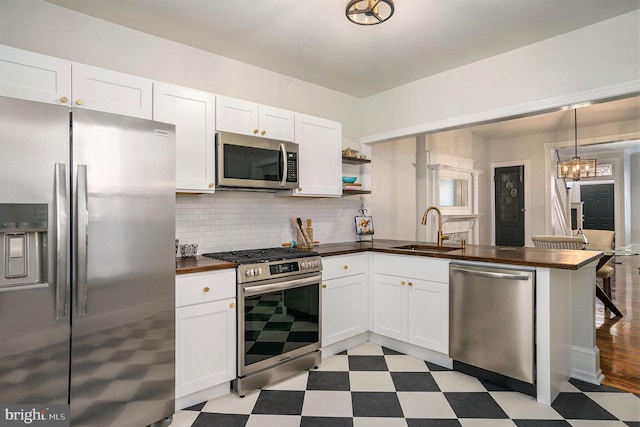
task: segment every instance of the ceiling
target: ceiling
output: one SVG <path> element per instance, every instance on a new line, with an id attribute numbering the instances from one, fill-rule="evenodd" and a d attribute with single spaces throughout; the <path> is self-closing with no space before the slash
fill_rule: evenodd
<path id="1" fill-rule="evenodd" d="M 347 0 L 259 0 L 241 2 L 232 0 L 45 0 L 52 3 L 128 27 L 359 97 L 371 95 L 435 74 L 527 45 L 617 16 L 640 8 L 640 0 L 395 0 L 395 14 L 385 23 L 373 26 L 356 25 L 347 20 L 344 12 Z"/>

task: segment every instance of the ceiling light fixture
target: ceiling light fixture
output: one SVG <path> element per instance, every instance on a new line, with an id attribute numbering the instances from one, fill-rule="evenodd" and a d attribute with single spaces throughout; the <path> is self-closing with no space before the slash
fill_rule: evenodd
<path id="1" fill-rule="evenodd" d="M 582 178 L 595 177 L 597 172 L 596 169 L 597 163 L 595 159 L 580 159 L 577 154 L 577 109 L 574 109 L 574 127 L 575 149 L 574 156 L 571 160 L 559 161 L 557 163 L 557 178 L 569 178 L 577 181 Z"/>
<path id="2" fill-rule="evenodd" d="M 393 0 L 352 0 L 348 2 L 345 11 L 346 17 L 352 22 L 361 25 L 375 25 L 386 21 L 394 14 L 394 5 Z"/>

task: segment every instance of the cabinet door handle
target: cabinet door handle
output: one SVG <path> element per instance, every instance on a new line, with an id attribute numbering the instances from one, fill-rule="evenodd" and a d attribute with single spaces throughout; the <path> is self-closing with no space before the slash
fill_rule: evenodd
<path id="1" fill-rule="evenodd" d="M 66 103 L 68 102 L 68 98 L 65 96 L 64 96 L 60 98 L 60 102 L 65 103 Z"/>
<path id="2" fill-rule="evenodd" d="M 350 267 L 348 265 L 344 265 L 343 268 L 344 269 L 346 270 Z"/>
<path id="3" fill-rule="evenodd" d="M 258 134 L 259 130 L 258 129 L 254 129 L 253 132 L 254 134 Z"/>
<path id="4" fill-rule="evenodd" d="M 78 99 L 77 101 L 76 99 L 76 104 L 80 106 L 83 105 L 83 101 L 82 99 Z"/>
<path id="5" fill-rule="evenodd" d="M 214 188 L 215 184 L 213 183 L 209 183 L 209 188 Z"/>
<path id="6" fill-rule="evenodd" d="M 326 284 L 322 284 L 322 288 L 327 288 L 327 285 Z"/>
<path id="7" fill-rule="evenodd" d="M 410 287 L 414 285 L 413 284 L 412 282 L 408 282 L 408 284 Z"/>
<path id="8" fill-rule="evenodd" d="M 203 290 L 205 293 L 209 292 L 210 290 L 210 288 L 208 287 L 204 287 Z"/>
<path id="9" fill-rule="evenodd" d="M 266 133 L 266 130 L 263 130 L 261 133 L 262 136 L 266 135 L 267 131 Z"/>
<path id="10" fill-rule="evenodd" d="M 229 306 L 231 307 L 229 308 L 233 308 L 231 309 L 235 308 L 235 303 L 231 302 Z"/>
<path id="11" fill-rule="evenodd" d="M 406 283 L 405 281 L 401 281 L 400 283 L 403 287 Z"/>

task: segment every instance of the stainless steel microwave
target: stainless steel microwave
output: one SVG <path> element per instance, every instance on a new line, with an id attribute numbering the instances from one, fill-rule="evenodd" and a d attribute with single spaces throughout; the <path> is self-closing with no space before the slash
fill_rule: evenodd
<path id="1" fill-rule="evenodd" d="M 262 189 L 289 189 L 298 187 L 298 144 L 266 138 L 223 132 L 217 132 L 216 137 L 216 185 L 223 187 L 255 188 Z"/>

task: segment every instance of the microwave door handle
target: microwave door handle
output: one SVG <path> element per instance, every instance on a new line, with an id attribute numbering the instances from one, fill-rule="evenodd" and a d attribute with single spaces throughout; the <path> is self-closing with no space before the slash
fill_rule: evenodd
<path id="1" fill-rule="evenodd" d="M 288 173 L 287 162 L 287 158 L 288 154 L 285 147 L 284 143 L 280 143 L 280 147 L 279 150 L 282 155 L 282 159 L 283 167 L 282 169 L 283 173 L 282 178 L 279 185 L 282 187 L 285 185 Z"/>

